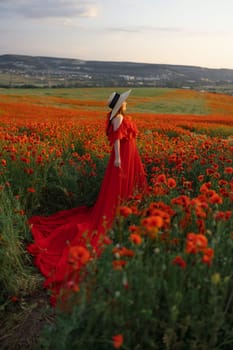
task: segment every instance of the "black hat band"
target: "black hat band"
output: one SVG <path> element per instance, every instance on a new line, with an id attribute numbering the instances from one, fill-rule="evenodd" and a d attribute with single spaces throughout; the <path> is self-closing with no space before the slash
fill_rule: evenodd
<path id="1" fill-rule="evenodd" d="M 115 93 L 115 95 L 110 104 L 109 103 L 109 108 L 113 109 L 115 106 L 120 97 L 120 94 L 119 93 Z"/>

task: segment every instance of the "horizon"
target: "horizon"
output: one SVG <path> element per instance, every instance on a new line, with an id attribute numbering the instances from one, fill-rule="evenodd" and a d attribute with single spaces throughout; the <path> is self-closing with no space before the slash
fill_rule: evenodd
<path id="1" fill-rule="evenodd" d="M 182 64 L 163 63 L 159 63 L 153 62 L 155 63 L 147 62 L 125 61 L 118 61 L 102 60 L 86 59 L 82 59 L 71 57 L 52 56 L 40 55 L 17 54 L 13 53 L 2 53 L 4 54 L 0 54 L 0 58 L 2 56 L 19 56 L 37 58 L 44 58 L 59 59 L 76 60 L 89 62 L 87 61 L 98 62 L 117 63 L 117 62 L 122 63 L 142 64 L 155 65 L 174 66 L 179 66 L 190 67 L 214 70 L 233 70 L 233 68 L 220 68 L 222 67 L 217 68 L 213 68 L 205 66 L 186 65 Z"/>
<path id="2" fill-rule="evenodd" d="M 142 3 L 138 0 L 121 0 L 117 2 L 109 0 L 82 0 L 78 2 L 74 0 L 11 0 L 0 0 L 0 54 L 8 54 L 41 57 L 52 57 L 90 61 L 123 62 L 201 67 L 211 69 L 233 69 L 233 48 L 231 44 L 233 33 L 233 23 L 231 17 L 233 10 L 233 3 L 228 0 L 206 0 L 203 4 L 202 0 L 178 0 L 146 0 Z"/>

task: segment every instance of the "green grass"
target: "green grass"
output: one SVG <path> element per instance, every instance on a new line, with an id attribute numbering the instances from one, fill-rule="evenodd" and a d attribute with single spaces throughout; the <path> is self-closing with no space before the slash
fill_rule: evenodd
<path id="1" fill-rule="evenodd" d="M 144 113 L 178 114 L 205 115 L 210 113 L 206 103 L 204 96 L 195 92 L 194 94 L 174 94 L 174 96 L 170 93 L 176 89 L 160 88 L 133 88 L 130 96 L 128 100 L 128 112 L 133 113 L 137 112 Z M 53 88 L 13 89 L 0 89 L 0 98 L 1 100 L 1 95 L 6 94 L 15 98 L 31 96 L 41 98 L 37 103 L 62 107 L 68 107 L 77 108 L 71 102 L 67 104 L 59 102 L 46 100 L 47 97 L 52 97 L 63 98 L 69 100 L 77 100 L 86 101 L 90 100 L 95 101 L 103 101 L 107 103 L 108 97 L 114 91 L 124 92 L 128 88 L 122 88 Z M 100 109 L 104 111 L 103 106 L 87 106 L 88 109 Z"/>
<path id="2" fill-rule="evenodd" d="M 201 127 L 194 129 L 197 133 L 207 135 L 213 137 L 217 137 L 228 138 L 232 136 L 233 134 L 233 127 L 231 126 L 227 126 L 221 125 L 219 126 L 214 128 L 210 128 L 206 127 L 207 128 Z"/>
<path id="3" fill-rule="evenodd" d="M 151 102 L 147 103 L 144 102 L 143 104 L 136 105 L 133 109 L 134 112 L 141 112 L 167 114 L 182 114 L 201 115 L 205 115 L 209 113 L 209 109 L 205 106 L 205 102 L 201 100 L 182 100 L 182 99 L 178 101 L 170 101 L 168 100 L 160 101 L 152 103 Z"/>
<path id="4" fill-rule="evenodd" d="M 118 88 L 114 87 L 114 88 L 108 87 L 110 88 L 33 88 L 29 89 L 25 88 L 0 88 L 0 94 L 14 95 L 25 96 L 51 96 L 67 98 L 78 98 L 82 100 L 106 100 L 110 94 L 114 91 L 122 92 L 131 88 L 124 88 L 120 87 Z M 131 96 L 140 97 L 150 97 L 159 96 L 173 89 L 161 88 L 132 88 Z"/>
<path id="5" fill-rule="evenodd" d="M 206 105 L 205 99 L 200 95 L 192 97 L 184 96 L 177 97 L 173 97 L 168 95 L 166 99 L 166 93 L 162 99 L 158 99 L 154 101 L 153 100 L 148 102 L 146 100 L 145 102 L 136 104 L 133 109 L 134 112 L 143 112 L 167 114 L 182 114 L 201 115 L 205 115 L 209 114 L 210 110 Z"/>

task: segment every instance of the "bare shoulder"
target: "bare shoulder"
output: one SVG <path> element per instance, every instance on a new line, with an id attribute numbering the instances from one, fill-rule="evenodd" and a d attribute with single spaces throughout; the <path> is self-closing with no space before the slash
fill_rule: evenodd
<path id="1" fill-rule="evenodd" d="M 118 129 L 121 124 L 123 120 L 123 115 L 121 114 L 119 114 L 113 119 L 112 124 L 113 122 L 113 127 L 114 131 Z"/>

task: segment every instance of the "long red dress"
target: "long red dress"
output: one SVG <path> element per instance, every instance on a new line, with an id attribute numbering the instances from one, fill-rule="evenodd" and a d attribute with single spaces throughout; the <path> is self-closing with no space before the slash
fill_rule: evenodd
<path id="1" fill-rule="evenodd" d="M 136 145 L 135 139 L 138 132 L 136 127 L 130 117 L 124 116 L 119 128 L 114 132 L 112 124 L 110 125 L 108 137 L 112 150 L 98 197 L 96 202 L 93 207 L 88 207 L 84 206 L 72 209 L 61 211 L 47 217 L 35 216 L 29 219 L 29 222 L 34 239 L 34 242 L 28 246 L 28 251 L 35 256 L 35 263 L 45 277 L 45 286 L 49 288 L 56 294 L 65 283 L 70 283 L 70 278 L 73 278 L 73 269 L 69 262 L 69 254 L 71 247 L 79 246 L 86 247 L 91 247 L 98 255 L 101 242 L 107 231 L 111 226 L 115 217 L 117 207 L 123 201 L 133 194 L 135 190 L 143 191 L 148 187 L 144 170 Z M 114 162 L 115 156 L 114 143 L 119 138 L 120 143 L 121 168 L 115 167 Z M 76 276 L 78 280 L 78 272 L 76 267 Z"/>

